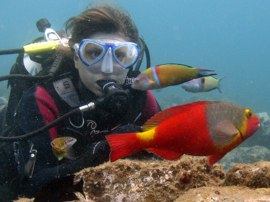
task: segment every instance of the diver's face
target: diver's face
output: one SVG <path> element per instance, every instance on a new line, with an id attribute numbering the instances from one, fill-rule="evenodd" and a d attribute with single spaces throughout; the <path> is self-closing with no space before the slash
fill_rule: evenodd
<path id="1" fill-rule="evenodd" d="M 87 62 L 95 61 L 91 65 L 87 65 L 78 55 L 79 54 L 75 55 L 74 60 L 76 69 L 78 69 L 80 78 L 84 85 L 91 91 L 98 96 L 102 96 L 102 89 L 97 83 L 98 80 L 115 80 L 119 84 L 123 84 L 127 75 L 128 69 L 123 67 L 117 62 L 113 58 L 112 48 L 107 48 L 105 55 L 95 60 L 100 53 L 98 48 L 91 44 L 88 44 L 84 47 L 85 53 L 83 56 Z M 127 42 L 128 40 L 118 34 L 99 34 L 101 33 L 93 35 L 88 38 L 94 41 L 95 40 L 108 43 L 116 43 Z M 121 53 L 118 54 L 121 55 Z"/>

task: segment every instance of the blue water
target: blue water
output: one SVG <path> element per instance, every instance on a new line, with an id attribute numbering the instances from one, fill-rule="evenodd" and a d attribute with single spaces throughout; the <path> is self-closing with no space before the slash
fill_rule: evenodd
<path id="1" fill-rule="evenodd" d="M 173 63 L 178 63 L 215 70 L 220 78 L 224 78 L 221 82 L 222 94 L 216 90 L 205 93 L 194 94 L 185 92 L 180 86 L 170 87 L 155 92 L 160 103 L 164 107 L 192 100 L 203 99 L 225 100 L 247 106 L 258 112 L 270 112 L 270 24 L 270 0 L 264 0 L 157 0 L 116 0 L 114 1 L 103 1 L 115 3 L 128 11 L 134 19 L 143 37 L 147 43 L 151 53 L 152 64 Z M 47 17 L 55 30 L 63 29 L 65 21 L 70 17 L 77 15 L 87 7 L 93 1 L 85 0 L 22 0 L 1 0 L 0 7 L 0 49 L 19 48 L 41 35 L 34 24 L 41 18 Z M 0 56 L 0 75 L 7 75 L 16 58 L 16 54 L 8 56 Z M 0 86 L 0 96 L 7 96 L 6 83 L 2 82 Z"/>
<path id="2" fill-rule="evenodd" d="M 109 2 L 114 2 L 130 12 L 150 49 L 152 58 L 152 64 L 156 64 L 172 62 L 213 69 L 218 73 L 220 77 L 224 77 L 221 84 L 222 94 L 217 91 L 213 91 L 208 93 L 192 94 L 183 91 L 179 86 L 171 87 L 155 92 L 163 106 L 168 106 L 172 104 L 194 99 L 219 99 L 228 100 L 251 107 L 256 111 L 270 111 L 270 88 L 269 81 L 270 69 L 269 65 L 270 31 L 269 11 L 270 1 L 264 0 L 221 0 L 217 1 L 209 0 L 172 0 L 168 1 L 158 0 L 138 0 L 134 1 L 118 0 Z M 12 1 L 7 0 L 2 0 L 0 8 L 0 49 L 19 48 L 41 34 L 36 30 L 35 22 L 39 19 L 45 17 L 49 19 L 54 29 L 63 29 L 64 22 L 70 17 L 78 14 L 92 1 L 80 0 L 49 0 L 45 1 L 37 0 Z M 0 71 L 1 75 L 7 74 L 16 56 L 0 56 Z"/>

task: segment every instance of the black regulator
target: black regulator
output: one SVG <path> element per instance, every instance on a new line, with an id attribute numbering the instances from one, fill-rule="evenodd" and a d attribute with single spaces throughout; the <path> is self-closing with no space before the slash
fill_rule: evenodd
<path id="1" fill-rule="evenodd" d="M 128 91 L 124 89 L 121 85 L 117 84 L 116 81 L 112 80 L 101 80 L 97 81 L 97 83 L 102 89 L 103 93 L 102 97 L 98 99 L 97 106 L 100 107 L 106 111 L 113 114 L 122 114 L 127 111 L 128 107 L 129 100 L 129 96 Z"/>

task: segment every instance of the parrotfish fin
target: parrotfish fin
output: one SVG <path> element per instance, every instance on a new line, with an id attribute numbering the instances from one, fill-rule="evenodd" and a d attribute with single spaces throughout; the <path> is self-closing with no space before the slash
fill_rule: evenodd
<path id="1" fill-rule="evenodd" d="M 233 137 L 239 133 L 239 130 L 234 126 L 232 122 L 228 120 L 223 120 L 225 121 L 221 121 L 218 123 L 216 128 L 218 133 L 221 134 L 223 134 L 227 136 Z"/>
<path id="2" fill-rule="evenodd" d="M 110 147 L 110 161 L 112 162 L 118 160 L 118 159 L 126 157 L 138 151 L 142 150 L 140 142 L 136 135 L 136 133 L 125 133 L 121 134 L 116 134 L 108 135 L 107 134 L 106 139 Z"/>
<path id="3" fill-rule="evenodd" d="M 147 151 L 148 151 L 155 154 L 156 155 L 167 160 L 175 160 L 179 158 L 184 154 L 182 153 L 181 153 L 174 151 L 166 149 L 152 148 L 148 148 Z"/>
<path id="4" fill-rule="evenodd" d="M 155 127 L 162 122 L 167 119 L 172 117 L 173 116 L 177 115 L 182 112 L 190 109 L 191 106 L 196 105 L 204 104 L 208 101 L 198 101 L 196 102 L 190 103 L 176 106 L 172 107 L 171 107 L 160 112 L 159 112 L 146 121 L 144 125 L 143 126 L 143 131 L 149 130 L 154 127 Z"/>
<path id="5" fill-rule="evenodd" d="M 171 117 L 172 115 L 173 117 L 173 110 L 165 110 L 156 114 L 148 120 L 147 120 L 143 126 L 143 131 L 146 131 L 151 129 L 155 127 L 160 123 L 165 120 Z"/>
<path id="6" fill-rule="evenodd" d="M 223 154 L 219 154 L 213 155 L 208 156 L 208 165 L 212 166 L 214 164 L 224 157 L 225 154 L 221 153 Z"/>
<path id="7" fill-rule="evenodd" d="M 207 76 L 218 75 L 213 71 L 215 70 L 204 69 L 198 68 L 199 73 L 198 71 L 198 77 L 203 77 Z"/>
<path id="8" fill-rule="evenodd" d="M 221 121 L 217 124 L 216 129 L 217 139 L 218 143 L 225 144 L 225 145 L 231 142 L 232 139 L 238 134 L 239 134 L 239 130 L 234 126 L 232 122 L 228 120 L 223 120 L 225 121 Z"/>

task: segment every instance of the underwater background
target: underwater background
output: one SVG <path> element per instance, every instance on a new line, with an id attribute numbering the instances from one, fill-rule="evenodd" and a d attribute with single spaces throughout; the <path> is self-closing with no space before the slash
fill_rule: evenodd
<path id="1" fill-rule="evenodd" d="M 269 65 L 270 61 L 269 53 L 270 43 L 270 0 L 221 0 L 217 1 L 211 0 L 137 0 L 129 1 L 125 0 L 103 1 L 75 0 L 34 0 L 14 1 L 2 0 L 0 8 L 0 49 L 19 48 L 41 35 L 38 31 L 35 24 L 40 18 L 47 18 L 51 23 L 53 29 L 58 30 L 64 28 L 64 24 L 67 19 L 78 14 L 86 8 L 90 3 L 101 2 L 116 4 L 128 11 L 137 25 L 150 50 L 152 65 L 167 63 L 178 63 L 215 70 L 222 79 L 221 84 L 222 94 L 216 90 L 209 92 L 192 94 L 184 91 L 180 86 L 170 87 L 160 90 L 154 91 L 160 104 L 164 108 L 172 105 L 200 99 L 221 100 L 229 101 L 250 107 L 256 112 L 265 112 L 270 113 L 270 69 Z M 16 55 L 0 56 L 0 75 L 6 75 L 15 61 Z M 7 97 L 6 83 L 2 82 L 0 86 L 1 96 Z"/>

